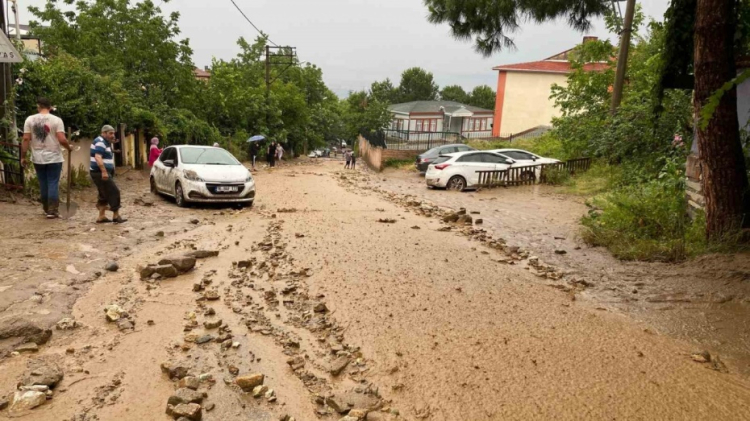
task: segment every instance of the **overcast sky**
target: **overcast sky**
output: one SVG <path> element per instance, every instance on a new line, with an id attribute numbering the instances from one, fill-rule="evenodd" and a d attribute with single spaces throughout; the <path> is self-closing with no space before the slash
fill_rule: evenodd
<path id="1" fill-rule="evenodd" d="M 420 0 L 235 0 L 252 21 L 277 44 L 296 46 L 301 60 L 314 63 L 323 69 L 325 81 L 332 90 L 342 96 L 351 90 L 358 90 L 368 87 L 372 81 L 388 78 L 397 83 L 403 70 L 417 65 L 433 73 L 439 86 L 458 84 L 469 90 L 480 84 L 495 85 L 497 76 L 491 69 L 495 65 L 538 60 L 573 47 L 584 36 L 560 22 L 541 25 L 527 24 L 514 36 L 517 50 L 498 53 L 487 60 L 474 51 L 472 43 L 453 40 L 448 25 L 433 25 L 427 22 L 427 9 Z M 194 63 L 200 67 L 210 65 L 212 57 L 230 59 L 239 51 L 235 41 L 241 36 L 254 40 L 257 33 L 236 10 L 230 0 L 173 0 L 160 6 L 165 13 L 181 12 L 180 26 L 184 37 L 189 38 L 194 52 Z M 646 0 L 640 2 L 646 14 L 660 20 L 670 0 Z M 24 5 L 44 6 L 45 0 L 18 0 L 22 11 L 21 22 L 26 23 L 31 17 L 26 11 Z M 600 21 L 587 35 L 606 37 L 610 36 Z"/>

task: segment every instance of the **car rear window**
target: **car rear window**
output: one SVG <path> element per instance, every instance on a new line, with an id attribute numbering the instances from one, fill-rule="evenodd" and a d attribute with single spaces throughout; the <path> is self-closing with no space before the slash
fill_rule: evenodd
<path id="1" fill-rule="evenodd" d="M 452 158 L 443 156 L 441 157 L 439 157 L 431 163 L 435 165 L 443 163 Z"/>

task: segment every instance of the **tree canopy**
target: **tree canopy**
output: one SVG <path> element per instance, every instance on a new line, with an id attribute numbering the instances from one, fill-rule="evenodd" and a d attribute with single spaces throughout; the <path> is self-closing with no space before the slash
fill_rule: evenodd
<path id="1" fill-rule="evenodd" d="M 439 89 L 438 85 L 434 82 L 433 74 L 418 67 L 414 67 L 406 70 L 402 73 L 401 80 L 398 90 L 399 102 L 408 102 L 422 100 L 436 100 L 438 97 Z"/>

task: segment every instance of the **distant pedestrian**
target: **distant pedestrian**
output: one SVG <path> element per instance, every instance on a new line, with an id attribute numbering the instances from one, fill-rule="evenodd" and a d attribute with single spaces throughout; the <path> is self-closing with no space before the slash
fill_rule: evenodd
<path id="1" fill-rule="evenodd" d="M 21 152 L 21 166 L 26 166 L 26 156 L 30 146 L 31 148 L 32 162 L 36 172 L 40 188 L 42 206 L 47 218 L 52 219 L 59 217 L 59 185 L 64 159 L 62 152 L 63 147 L 70 152 L 72 148 L 65 135 L 64 122 L 58 117 L 50 114 L 51 102 L 46 98 L 40 96 L 37 100 L 37 107 L 38 113 L 27 118 L 24 125 L 24 131 Z"/>
<path id="2" fill-rule="evenodd" d="M 351 160 L 351 155 L 348 149 L 344 151 L 345 162 L 346 160 L 345 169 L 346 169 L 350 168 Z"/>
<path id="3" fill-rule="evenodd" d="M 268 147 L 267 155 L 268 163 L 270 167 L 274 167 L 275 166 L 276 146 L 275 142 L 271 142 L 271 143 Z"/>
<path id="4" fill-rule="evenodd" d="M 221 147 L 219 143 L 217 142 L 216 141 L 213 145 L 213 147 L 218 148 L 220 148 Z"/>
<path id="5" fill-rule="evenodd" d="M 119 213 L 121 206 L 121 201 L 120 192 L 114 181 L 115 164 L 112 149 L 112 143 L 116 143 L 115 132 L 114 128 L 109 125 L 104 125 L 101 131 L 101 135 L 93 141 L 90 150 L 90 175 L 98 191 L 97 209 L 99 210 L 99 215 L 96 222 L 101 223 L 113 222 L 118 224 L 128 221 L 121 217 Z M 113 213 L 112 221 L 107 218 L 105 213 L 108 209 Z"/>
<path id="6" fill-rule="evenodd" d="M 149 160 L 148 162 L 150 167 L 152 167 L 157 159 L 159 158 L 162 152 L 162 149 L 158 148 L 159 140 L 157 137 L 155 137 L 151 139 L 151 143 L 149 155 Z"/>
<path id="7" fill-rule="evenodd" d="M 356 169 L 356 156 L 353 150 L 351 152 L 350 150 L 351 157 L 350 162 L 351 160 L 351 169 Z"/>
<path id="8" fill-rule="evenodd" d="M 250 147 L 250 158 L 252 165 L 252 170 L 255 171 L 256 169 L 256 163 L 257 157 L 260 151 L 260 147 L 259 142 L 251 142 Z"/>
<path id="9" fill-rule="evenodd" d="M 276 155 L 279 162 L 281 162 L 281 161 L 283 157 L 284 149 L 280 143 L 278 143 L 276 149 Z"/>

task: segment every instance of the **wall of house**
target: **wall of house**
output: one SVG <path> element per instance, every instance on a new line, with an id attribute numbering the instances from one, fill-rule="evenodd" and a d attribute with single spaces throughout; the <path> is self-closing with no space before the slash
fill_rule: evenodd
<path id="1" fill-rule="evenodd" d="M 372 169 L 378 172 L 382 170 L 382 162 L 383 164 L 382 156 L 383 148 L 372 146 L 365 138 L 360 135 L 358 138 L 358 147 L 357 152 L 360 158 Z"/>
<path id="2" fill-rule="evenodd" d="M 497 98 L 493 135 L 498 136 L 521 132 L 542 125 L 550 125 L 552 118 L 559 116 L 560 112 L 554 105 L 554 101 L 549 98 L 553 84 L 567 86 L 567 74 L 555 74 L 520 72 L 501 72 L 498 82 L 498 100 Z"/>

